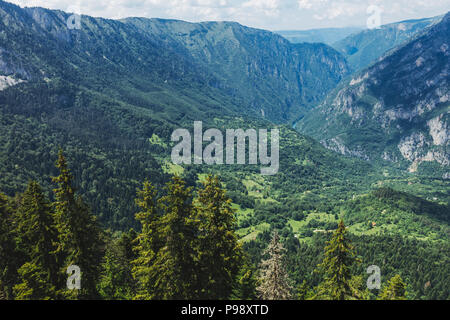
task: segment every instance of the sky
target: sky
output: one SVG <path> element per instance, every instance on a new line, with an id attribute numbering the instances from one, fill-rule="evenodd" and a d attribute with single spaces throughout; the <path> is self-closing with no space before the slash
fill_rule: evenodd
<path id="1" fill-rule="evenodd" d="M 194 22 L 207 21 L 236 21 L 246 26 L 270 30 L 301 30 L 323 28 L 355 26 L 362 27 L 373 25 L 374 21 L 378 21 L 384 24 L 404 20 L 438 16 L 450 11 L 450 0 L 242 0 L 100 0 L 6 0 L 18 5 L 32 7 L 36 6 L 85 14 L 93 16 L 116 19 L 128 17 L 139 17 L 177 19 Z"/>

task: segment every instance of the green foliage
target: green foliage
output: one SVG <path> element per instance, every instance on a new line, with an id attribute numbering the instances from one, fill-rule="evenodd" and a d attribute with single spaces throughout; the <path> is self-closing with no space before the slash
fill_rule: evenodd
<path id="1" fill-rule="evenodd" d="M 356 255 L 354 248 L 350 243 L 343 220 L 341 220 L 337 229 L 333 235 L 332 239 L 328 242 L 325 248 L 325 253 L 323 262 L 317 268 L 322 271 L 324 276 L 324 282 L 318 286 L 316 298 L 320 299 L 345 300 L 356 298 L 355 289 L 351 285 L 351 281 L 352 277 L 351 272 L 351 268 L 353 263 L 357 262 Z"/>
<path id="2" fill-rule="evenodd" d="M 242 249 L 234 232 L 236 223 L 234 211 L 231 206 L 231 200 L 226 196 L 226 192 L 222 188 L 218 178 L 210 175 L 202 184 L 204 185 L 198 191 L 198 196 L 196 200 L 195 207 L 197 213 L 196 218 L 199 223 L 198 227 L 201 232 L 197 235 L 200 269 L 199 271 L 200 299 L 227 299 L 230 295 L 232 291 L 232 285 L 239 270 L 242 258 Z M 251 279 L 244 279 L 243 281 L 247 282 Z M 249 293 L 242 293 L 245 295 Z"/>
<path id="3" fill-rule="evenodd" d="M 449 226 L 450 218 L 450 208 L 446 205 L 442 205 L 432 202 L 401 192 L 388 188 L 382 188 L 374 191 L 368 195 L 362 196 L 347 202 L 341 207 L 340 212 L 345 218 L 350 227 L 351 231 L 358 234 L 379 234 L 383 233 L 390 234 L 399 234 L 404 236 L 437 241 L 446 241 L 450 235 L 450 230 Z"/>
<path id="4" fill-rule="evenodd" d="M 51 185 L 43 177 L 54 175 L 53 158 L 60 144 L 69 156 L 79 194 L 89 203 L 102 225 L 108 228 L 125 231 L 139 226 L 132 218 L 137 209 L 133 202 L 136 188 L 148 177 L 159 190 L 169 179 L 161 168 L 170 155 L 170 136 L 175 128 L 190 126 L 195 119 L 212 124 L 215 119 L 233 119 L 245 115 L 245 123 L 253 124 L 253 118 L 260 122 L 258 127 L 267 128 L 271 123 L 267 120 L 288 123 L 324 97 L 349 71 L 344 58 L 331 47 L 321 44 L 292 44 L 275 34 L 230 23 L 186 24 L 180 21 L 163 21 L 155 19 L 129 19 L 117 21 L 84 17 L 83 28 L 74 32 L 67 30 L 63 15 L 49 10 L 31 8 L 27 11 L 1 1 L 0 22 L 3 31 L 0 41 L 7 62 L 5 74 L 27 81 L 0 91 L 0 144 L 6 147 L 0 150 L 0 187 L 9 196 L 25 187 L 28 180 L 37 180 L 45 189 Z M 297 168 L 287 177 L 279 178 L 284 190 L 289 189 L 283 181 L 296 177 L 297 191 L 302 192 L 321 185 L 327 170 L 320 160 L 312 159 L 309 168 Z M 238 193 L 230 196 L 244 207 L 251 207 L 255 201 Z M 288 151 L 292 156 L 300 152 L 293 147 Z M 191 41 L 186 42 L 186 35 L 192 35 Z M 321 169 L 314 171 L 314 165 L 320 165 Z M 261 108 L 266 116 L 261 118 Z M 320 149 L 317 143 L 312 149 Z"/>
<path id="5" fill-rule="evenodd" d="M 210 176 L 203 182 L 203 187 L 198 189 L 198 195 L 195 202 L 192 187 L 186 187 L 186 182 L 175 175 L 166 187 L 166 194 L 157 199 L 157 193 L 150 183 L 145 183 L 143 189 L 138 192 L 137 203 L 142 211 L 135 215 L 142 225 L 142 231 L 134 241 L 136 258 L 133 262 L 133 275 L 138 285 L 138 292 L 134 299 L 228 299 L 231 295 L 236 278 L 241 266 L 242 250 L 234 232 L 235 218 L 231 203 L 217 178 Z"/>
<path id="6" fill-rule="evenodd" d="M 406 290 L 406 286 L 402 279 L 400 275 L 396 275 L 388 281 L 388 283 L 382 290 L 378 298 L 380 300 L 406 300 L 407 294 Z"/>
<path id="7" fill-rule="evenodd" d="M 53 214 L 50 203 L 45 197 L 38 183 L 31 181 L 27 189 L 21 197 L 19 205 L 15 213 L 16 233 L 16 246 L 23 252 L 27 262 L 20 267 L 18 271 L 21 283 L 17 284 L 14 288 L 15 294 L 15 298 L 20 300 L 29 299 L 35 300 L 56 298 L 56 286 L 58 286 L 58 262 L 55 255 L 57 236 Z"/>
<path id="8" fill-rule="evenodd" d="M 196 255 L 194 242 L 198 231 L 198 222 L 196 221 L 192 203 L 192 188 L 186 188 L 183 180 L 176 176 L 168 184 L 166 188 L 167 194 L 158 200 L 158 202 L 165 214 L 161 219 L 160 238 L 164 240 L 164 244 L 157 253 L 155 259 L 155 266 L 158 274 L 157 287 L 158 296 L 162 299 L 186 299 L 194 297 L 197 271 L 196 264 Z"/>
<path id="9" fill-rule="evenodd" d="M 309 300 L 313 299 L 314 295 L 314 293 L 313 291 L 306 280 L 304 280 L 298 288 L 297 291 L 297 300 Z"/>
<path id="10" fill-rule="evenodd" d="M 10 228 L 8 232 L 2 233 L 0 253 L 4 254 L 8 249 L 13 259 L 0 260 L 8 264 L 2 264 L 2 297 L 21 299 L 38 299 L 55 298 L 54 287 L 45 279 L 50 275 L 40 262 L 46 251 L 33 251 L 34 245 L 46 242 L 39 240 L 35 243 L 26 239 L 35 239 L 39 233 L 27 227 L 31 221 L 42 221 L 25 218 L 30 217 L 38 218 L 42 214 L 46 230 L 51 227 L 52 219 L 48 219 L 48 203 L 35 182 L 31 183 L 25 195 L 18 196 L 17 206 L 11 206 L 11 202 L 5 196 L 1 197 L 3 223 L 0 225 L 3 229 Z M 415 299 L 448 299 L 448 277 L 448 242 L 425 242 L 399 237 L 379 236 L 365 236 L 357 237 L 350 235 L 365 266 L 375 264 L 381 267 L 383 277 L 392 277 L 399 272 L 406 275 L 411 290 L 408 296 Z M 151 294 L 155 288 L 142 286 L 139 292 L 139 276 L 136 283 L 132 276 L 131 268 L 137 265 L 131 261 L 143 261 L 139 253 L 144 251 L 133 251 L 132 247 L 139 247 L 139 243 L 147 243 L 142 233 L 140 242 L 135 240 L 139 236 L 132 230 L 119 236 L 106 236 L 107 247 L 101 265 L 102 273 L 96 285 L 103 299 L 143 299 L 142 293 Z M 297 294 L 299 299 L 312 299 L 314 294 L 311 288 L 320 286 L 322 281 L 318 274 L 312 272 L 315 264 L 322 260 L 327 235 L 318 233 L 311 238 L 311 243 L 298 241 L 289 231 L 283 230 L 287 252 L 285 266 L 299 289 Z M 257 283 L 254 270 L 250 263 L 239 267 L 239 274 L 234 277 L 234 290 L 230 298 L 253 299 Z M 144 209 L 138 215 L 146 225 L 148 216 L 145 212 L 154 212 L 156 221 L 162 221 L 164 211 L 162 206 L 153 207 L 157 200 L 156 191 L 146 182 L 137 200 Z M 364 279 L 360 276 L 365 273 L 363 266 L 354 264 L 350 269 L 351 277 L 349 281 L 353 296 L 362 299 L 373 298 L 364 288 Z M 254 263 L 260 262 L 262 249 L 270 239 L 269 232 L 262 232 L 255 240 L 244 245 Z M 194 277 L 197 281 L 188 284 L 194 290 L 190 298 L 200 296 L 198 289 L 200 276 L 197 272 Z M 223 191 L 217 190 L 218 198 L 226 201 L 218 206 L 230 214 L 229 202 L 222 197 Z M 152 228 L 142 228 L 155 231 L 148 234 L 157 234 L 165 229 L 157 224 Z M 205 190 L 214 190 L 219 186 L 216 179 L 209 179 L 210 187 Z M 18 241 L 24 244 L 26 249 L 19 251 L 16 247 Z M 201 252 L 195 249 L 196 261 L 200 261 Z M 194 248 L 207 247 L 194 240 Z M 23 238 L 19 237 L 18 229 L 12 228 L 19 225 Z M 56 286 L 59 291 L 66 287 L 64 283 Z M 49 259 L 65 256 L 48 254 Z M 195 264 L 194 270 L 203 270 L 199 264 Z M 141 276 L 147 276 L 146 269 L 142 268 Z M 154 273 L 153 280 L 157 280 L 158 274 Z M 33 262 L 29 256 L 38 257 Z M 213 222 L 209 221 L 203 225 L 208 226 Z M 147 266 L 152 268 L 153 259 Z M 19 217 L 18 210 L 25 213 Z M 392 192 L 387 190 L 378 195 Z M 203 278 L 214 279 L 213 275 Z M 191 209 L 198 216 L 197 210 Z M 228 213 L 223 218 L 230 218 Z M 230 279 L 228 274 L 224 279 Z M 205 217 L 210 216 L 204 212 Z M 71 173 L 67 171 L 66 176 Z"/>
<path id="11" fill-rule="evenodd" d="M 124 233 L 118 238 L 108 235 L 105 255 L 103 258 L 101 268 L 102 271 L 100 277 L 98 285 L 98 290 L 101 297 L 106 300 L 130 300 L 134 298 L 136 294 L 136 284 L 132 274 L 132 262 L 135 258 L 135 255 L 132 251 L 132 243 L 135 239 L 137 235 L 132 229 L 129 233 Z"/>
<path id="12" fill-rule="evenodd" d="M 133 277 L 137 280 L 138 292 L 136 299 L 143 300 L 147 300 L 157 298 L 162 298 L 162 289 L 159 289 L 157 280 L 158 274 L 158 270 L 155 265 L 156 257 L 162 245 L 162 241 L 160 233 L 161 223 L 161 218 L 157 210 L 155 200 L 156 192 L 153 186 L 149 182 L 145 182 L 142 190 L 138 190 L 138 195 L 136 202 L 141 211 L 136 214 L 136 218 L 141 224 L 141 232 L 132 243 L 136 244 L 133 248 L 136 258 L 133 262 Z"/>
<path id="13" fill-rule="evenodd" d="M 237 300 L 256 300 L 258 295 L 257 292 L 258 282 L 259 282 L 256 269 L 247 263 L 241 267 L 241 268 L 237 276 L 232 293 L 231 298 Z"/>
<path id="14" fill-rule="evenodd" d="M 17 271 L 22 260 L 22 256 L 16 249 L 16 245 L 14 237 L 15 233 L 13 222 L 13 208 L 11 208 L 9 199 L 2 193 L 0 193 L 0 290 L 5 299 L 11 299 L 13 296 L 12 290 L 14 285 L 17 281 L 18 276 Z"/>
<path id="15" fill-rule="evenodd" d="M 48 300 L 56 296 L 56 292 L 55 288 L 48 280 L 48 272 L 44 271 L 41 266 L 36 264 L 27 262 L 19 268 L 18 273 L 21 283 L 15 285 L 13 289 L 15 298 L 17 300 Z"/>
<path id="16" fill-rule="evenodd" d="M 72 176 L 61 151 L 57 164 L 62 173 L 53 180 L 59 184 L 59 188 L 55 189 L 55 201 L 52 205 L 46 198 L 38 182 L 31 181 L 23 194 L 16 197 L 15 206 L 11 208 L 8 199 L 0 193 L 0 206 L 2 232 L 2 237 L 0 243 L 0 254 L 9 254 L 0 260 L 6 262 L 1 265 L 0 289 L 9 299 L 30 300 L 75 298 L 84 299 L 98 297 L 95 289 L 99 268 L 99 264 L 102 254 L 100 236 L 100 230 L 96 225 L 95 218 L 89 214 L 89 209 L 75 193 L 72 183 Z M 74 264 L 78 265 L 82 271 L 82 290 L 66 291 L 67 267 Z"/>
<path id="17" fill-rule="evenodd" d="M 56 227 L 58 231 L 58 245 L 55 253 L 62 262 L 61 274 L 65 275 L 67 268 L 72 265 L 77 265 L 81 268 L 82 289 L 69 292 L 64 290 L 60 293 L 70 298 L 76 297 L 83 299 L 95 298 L 98 296 L 96 285 L 100 270 L 99 268 L 102 255 L 102 249 L 101 232 L 97 224 L 96 218 L 90 214 L 89 207 L 85 204 L 81 198 L 76 196 L 73 185 L 73 178 L 61 150 L 56 164 L 61 174 L 52 180 L 58 184 L 58 188 L 54 189 L 55 197 L 54 207 L 55 213 Z"/>
<path id="18" fill-rule="evenodd" d="M 409 175 L 392 164 L 380 169 L 362 161 L 346 158 L 323 148 L 321 144 L 296 132 L 285 125 L 276 126 L 273 122 L 290 123 L 323 98 L 349 71 L 345 61 L 335 50 L 321 44 L 293 45 L 273 34 L 232 23 L 187 24 L 183 22 L 139 19 L 116 21 L 85 17 L 82 30 L 73 33 L 65 28 L 65 14 L 41 9 L 26 10 L 0 1 L 0 42 L 3 63 L 1 73 L 26 81 L 0 91 L 0 187 L 10 197 L 23 190 L 29 180 L 38 181 L 46 191 L 50 186 L 49 176 L 58 175 L 51 209 L 36 184 L 23 195 L 12 199 L 0 194 L 0 298 L 87 298 L 124 299 L 229 298 L 233 283 L 235 297 L 250 298 L 254 297 L 255 275 L 252 269 L 261 259 L 263 249 L 270 240 L 270 230 L 279 229 L 286 248 L 287 271 L 294 280 L 301 299 L 311 298 L 311 289 L 320 286 L 322 279 L 311 271 L 323 259 L 324 243 L 342 216 L 349 222 L 349 235 L 364 263 L 380 265 L 386 278 L 401 273 L 407 281 L 409 295 L 416 299 L 448 299 L 448 199 L 448 181 L 442 178 L 442 168 L 436 164 L 418 166 L 422 175 Z M 182 174 L 187 183 L 175 177 L 164 192 L 162 186 L 170 179 L 165 171 L 170 154 L 170 136 L 175 127 L 191 127 L 193 120 L 204 119 L 205 127 L 228 128 L 280 128 L 280 174 L 261 178 L 258 168 L 249 166 L 173 167 L 168 169 Z M 401 120 L 389 127 L 392 131 L 386 136 L 373 121 L 364 122 L 362 127 L 348 129 L 346 115 L 336 117 L 333 126 L 323 127 L 332 116 L 327 103 L 325 112 L 309 123 L 317 132 L 340 137 L 351 144 L 366 146 L 372 155 L 386 146 L 398 157 L 396 138 L 413 129 L 413 123 Z M 378 96 L 388 105 L 416 105 L 415 100 L 401 101 L 391 73 L 408 74 L 399 64 L 380 71 L 377 83 L 355 102 L 371 116 Z M 368 298 L 362 287 L 363 267 L 354 264 L 345 269 L 344 294 Z M 78 264 L 82 271 L 82 292 L 65 290 L 66 270 L 69 264 Z M 103 227 L 124 231 L 139 227 L 140 234 L 103 235 L 86 202 Z M 236 231 L 252 262 L 243 268 L 238 263 L 242 253 L 234 233 L 237 220 L 240 229 Z M 205 186 L 198 188 L 199 182 L 210 173 L 220 175 L 233 203 L 229 202 L 217 180 L 208 178 Z M 53 165 L 58 145 L 63 146 L 71 161 L 71 172 L 63 156 L 59 155 L 58 174 Z M 423 122 L 448 111 L 448 104 L 438 104 Z M 445 57 L 439 52 L 431 75 L 442 69 Z M 385 42 L 377 49 L 362 40 L 361 45 L 376 55 L 378 49 L 385 50 Z M 135 190 L 149 178 L 134 204 Z M 407 192 L 401 193 L 390 189 L 372 190 L 383 185 Z M 425 81 L 421 79 L 409 87 L 416 88 Z M 414 90 L 425 96 L 428 90 Z M 407 56 L 414 50 L 406 45 Z M 422 49 L 434 47 L 423 44 Z"/>

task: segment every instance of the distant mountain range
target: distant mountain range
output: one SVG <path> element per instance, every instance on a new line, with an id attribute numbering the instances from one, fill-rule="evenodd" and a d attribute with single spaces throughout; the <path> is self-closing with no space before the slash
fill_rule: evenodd
<path id="1" fill-rule="evenodd" d="M 442 16 L 438 17 L 415 20 L 410 20 L 384 25 L 377 29 L 367 29 L 357 33 L 352 34 L 331 44 L 333 48 L 344 54 L 352 68 L 356 71 L 366 67 L 375 62 L 387 52 L 396 47 L 409 40 L 427 28 L 441 20 Z"/>
<path id="2" fill-rule="evenodd" d="M 279 34 L 288 40 L 293 43 L 323 43 L 331 45 L 351 35 L 362 31 L 364 29 L 361 27 L 349 27 L 345 28 L 325 28 L 321 29 L 301 30 L 293 30 L 273 31 L 278 34 Z"/>
<path id="3" fill-rule="evenodd" d="M 293 43 L 324 43 L 329 45 L 343 54 L 346 58 L 354 71 L 358 71 L 368 66 L 376 61 L 390 50 L 408 41 L 422 31 L 441 20 L 443 16 L 413 20 L 406 20 L 381 26 L 380 28 L 370 29 L 359 27 L 313 29 L 307 30 L 275 31 Z"/>
<path id="4" fill-rule="evenodd" d="M 441 20 L 410 41 L 398 47 L 372 66 L 356 74 L 339 85 L 322 104 L 301 120 L 297 127 L 301 131 L 321 140 L 324 145 L 340 153 L 375 161 L 402 162 L 408 163 L 410 172 L 416 172 L 420 163 L 433 162 L 441 165 L 441 169 L 433 172 L 448 177 L 448 167 L 450 163 L 449 134 L 450 92 L 450 67 L 449 63 L 450 47 L 450 12 Z"/>
<path id="5" fill-rule="evenodd" d="M 1 15 L 4 32 L 1 44 L 0 61 L 0 74 L 6 76 L 14 74 L 17 79 L 26 80 L 51 79 L 57 76 L 77 75 L 76 83 L 80 83 L 85 76 L 79 73 L 86 68 L 98 69 L 101 61 L 109 66 L 92 73 L 105 81 L 115 78 L 111 85 L 121 92 L 119 74 L 123 79 L 125 73 L 141 83 L 141 89 L 146 85 L 165 91 L 174 91 L 173 96 L 181 95 L 177 87 L 186 82 L 189 86 L 198 85 L 204 90 L 211 90 L 240 106 L 236 109 L 252 113 L 264 114 L 267 119 L 279 122 L 286 122 L 297 117 L 322 100 L 350 70 L 344 57 L 332 48 L 322 44 L 292 44 L 283 38 L 270 32 L 245 27 L 236 23 L 217 22 L 194 24 L 180 21 L 136 18 L 119 21 L 100 19 L 82 16 L 82 30 L 68 30 L 65 24 L 69 15 L 63 12 L 34 8 L 22 9 L 2 1 Z M 141 90 L 135 87 L 144 101 L 152 89 Z M 154 105 L 159 103 L 152 99 L 146 105 Z M 136 99 L 137 93 L 133 93 L 129 99 Z"/>

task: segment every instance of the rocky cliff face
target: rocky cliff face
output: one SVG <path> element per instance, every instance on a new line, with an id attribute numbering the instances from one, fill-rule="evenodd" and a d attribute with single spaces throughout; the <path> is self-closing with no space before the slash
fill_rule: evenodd
<path id="1" fill-rule="evenodd" d="M 371 67 L 359 73 L 344 83 L 326 99 L 326 101 L 298 124 L 297 128 L 320 139 L 325 146 L 345 154 L 371 160 L 400 161 L 408 161 L 410 171 L 415 171 L 421 162 L 434 161 L 445 167 L 450 164 L 449 139 L 450 88 L 449 84 L 450 28 L 450 14 L 447 14 L 440 23 L 436 24 L 420 37 L 400 47 Z"/>

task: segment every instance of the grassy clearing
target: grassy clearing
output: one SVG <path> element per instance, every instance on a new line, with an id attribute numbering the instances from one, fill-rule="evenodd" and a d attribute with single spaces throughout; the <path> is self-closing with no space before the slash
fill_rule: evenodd
<path id="1" fill-rule="evenodd" d="M 236 232 L 241 239 L 239 240 L 242 242 L 248 242 L 256 239 L 257 236 L 261 233 L 270 229 L 270 224 L 266 223 L 263 223 L 258 225 L 245 228 L 237 230 Z"/>

